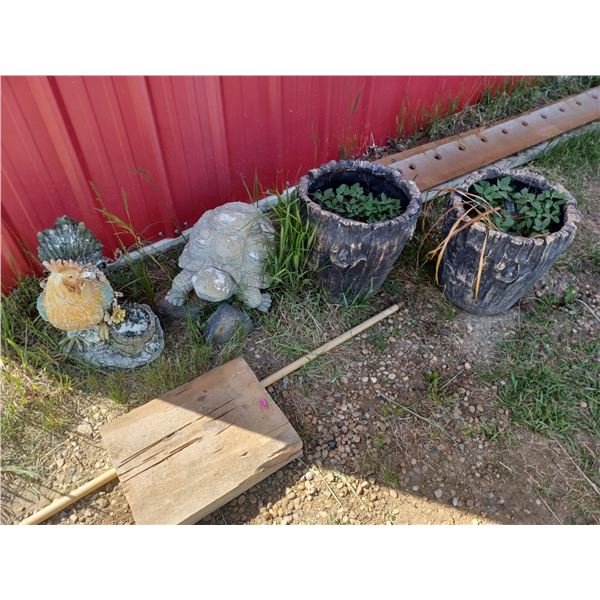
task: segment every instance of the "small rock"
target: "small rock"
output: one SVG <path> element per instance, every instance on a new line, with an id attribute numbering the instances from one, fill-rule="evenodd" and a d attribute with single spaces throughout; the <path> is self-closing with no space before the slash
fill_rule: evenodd
<path id="1" fill-rule="evenodd" d="M 472 367 L 470 363 L 469 362 L 465 362 L 464 365 L 465 370 L 471 370 Z"/>
<path id="2" fill-rule="evenodd" d="M 314 474 L 312 471 L 308 471 L 305 476 L 305 478 L 308 482 L 309 481 L 313 480 L 314 476 Z"/>
<path id="3" fill-rule="evenodd" d="M 249 316 L 243 311 L 234 307 L 227 303 L 223 303 L 219 307 L 209 318 L 206 323 L 205 330 L 205 338 L 209 341 L 220 346 L 225 344 L 229 341 L 240 331 L 242 335 L 246 335 L 251 331 L 253 326 Z"/>
<path id="4" fill-rule="evenodd" d="M 442 497 L 443 493 L 443 491 L 439 488 L 435 490 L 434 494 L 437 499 L 439 499 Z"/>
<path id="5" fill-rule="evenodd" d="M 107 499 L 105 497 L 101 497 L 96 500 L 95 505 L 99 508 L 104 508 L 108 507 L 109 503 Z"/>
<path id="6" fill-rule="evenodd" d="M 91 437 L 93 433 L 93 430 L 90 424 L 86 422 L 81 422 L 77 427 L 76 431 L 81 435 L 88 436 L 86 437 Z"/>

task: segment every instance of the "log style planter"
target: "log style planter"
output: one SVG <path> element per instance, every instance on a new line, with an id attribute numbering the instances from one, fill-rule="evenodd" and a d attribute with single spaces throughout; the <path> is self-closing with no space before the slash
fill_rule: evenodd
<path id="1" fill-rule="evenodd" d="M 318 280 L 327 293 L 330 301 L 334 303 L 348 302 L 371 295 L 379 290 L 408 240 L 413 234 L 421 205 L 421 193 L 414 182 L 405 180 L 394 170 L 368 161 L 331 161 L 311 171 L 300 180 L 297 188 L 306 219 L 317 226 L 316 239 L 311 258 L 311 265 L 315 269 Z M 366 191 L 375 194 L 385 193 L 388 197 L 401 199 L 404 212 L 394 219 L 373 223 L 365 223 L 346 218 L 325 209 L 311 199 L 317 190 L 335 189 L 343 184 L 351 185 L 358 182 Z"/>
<path id="2" fill-rule="evenodd" d="M 567 201 L 562 207 L 561 221 L 551 233 L 535 237 L 524 237 L 491 230 L 479 221 L 460 232 L 450 240 L 443 256 L 440 271 L 440 282 L 444 295 L 457 306 L 469 312 L 482 315 L 494 315 L 507 311 L 543 276 L 573 241 L 580 217 L 575 198 L 561 186 L 551 184 L 537 174 L 524 170 L 511 170 L 491 167 L 474 173 L 458 189 L 463 192 L 468 192 L 473 184 L 481 180 L 496 179 L 510 175 L 512 181 L 537 191 L 554 190 L 563 193 Z M 446 235 L 455 221 L 465 212 L 462 196 L 455 192 L 449 198 L 448 210 L 452 209 L 445 220 L 444 229 Z M 475 298 L 476 280 L 484 244 L 483 264 L 477 302 Z M 467 216 L 458 227 L 472 220 Z"/>

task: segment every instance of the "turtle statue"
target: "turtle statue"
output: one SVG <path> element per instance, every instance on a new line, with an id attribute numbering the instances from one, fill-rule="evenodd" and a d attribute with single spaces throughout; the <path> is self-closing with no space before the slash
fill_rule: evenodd
<path id="1" fill-rule="evenodd" d="M 262 291 L 269 286 L 269 277 L 265 270 L 267 253 L 274 240 L 274 228 L 268 218 L 255 206 L 241 202 L 231 202 L 205 212 L 192 229 L 189 240 L 179 259 L 179 266 L 183 269 L 173 280 L 172 287 L 164 299 L 172 305 L 182 306 L 186 303 L 189 292 L 193 289 L 200 299 L 210 302 L 220 302 L 235 296 L 249 307 L 266 312 L 271 304 L 270 295 Z"/>
<path id="2" fill-rule="evenodd" d="M 38 255 L 49 276 L 41 282 L 42 291 L 37 300 L 37 309 L 43 319 L 67 335 L 61 342 L 66 352 L 94 366 L 108 368 L 131 368 L 145 364 L 157 358 L 164 348 L 163 333 L 158 319 L 146 304 L 126 304 L 121 306 L 116 299 L 122 295 L 113 289 L 105 274 L 106 260 L 102 255 L 102 245 L 82 223 L 64 216 L 56 219 L 55 226 L 38 234 L 39 245 Z"/>

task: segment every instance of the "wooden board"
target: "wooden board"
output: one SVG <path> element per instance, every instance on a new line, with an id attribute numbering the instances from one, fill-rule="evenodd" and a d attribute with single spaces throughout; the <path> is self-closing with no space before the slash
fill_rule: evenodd
<path id="1" fill-rule="evenodd" d="M 205 374 L 103 426 L 101 434 L 137 524 L 172 524 L 195 523 L 303 453 L 302 441 L 243 359 L 238 358 Z"/>

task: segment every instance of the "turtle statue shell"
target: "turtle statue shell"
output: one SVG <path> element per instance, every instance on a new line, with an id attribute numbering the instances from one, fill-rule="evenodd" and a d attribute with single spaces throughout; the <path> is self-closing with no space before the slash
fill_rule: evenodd
<path id="1" fill-rule="evenodd" d="M 235 295 L 252 308 L 267 309 L 270 302 L 268 295 L 259 291 L 269 286 L 269 277 L 265 269 L 265 260 L 274 237 L 274 229 L 268 218 L 255 206 L 241 202 L 232 202 L 207 211 L 193 227 L 190 238 L 179 259 L 179 265 L 183 270 L 175 279 L 166 300 L 176 305 L 181 305 L 186 301 L 187 293 L 193 288 L 201 299 L 216 302 L 224 300 Z"/>

